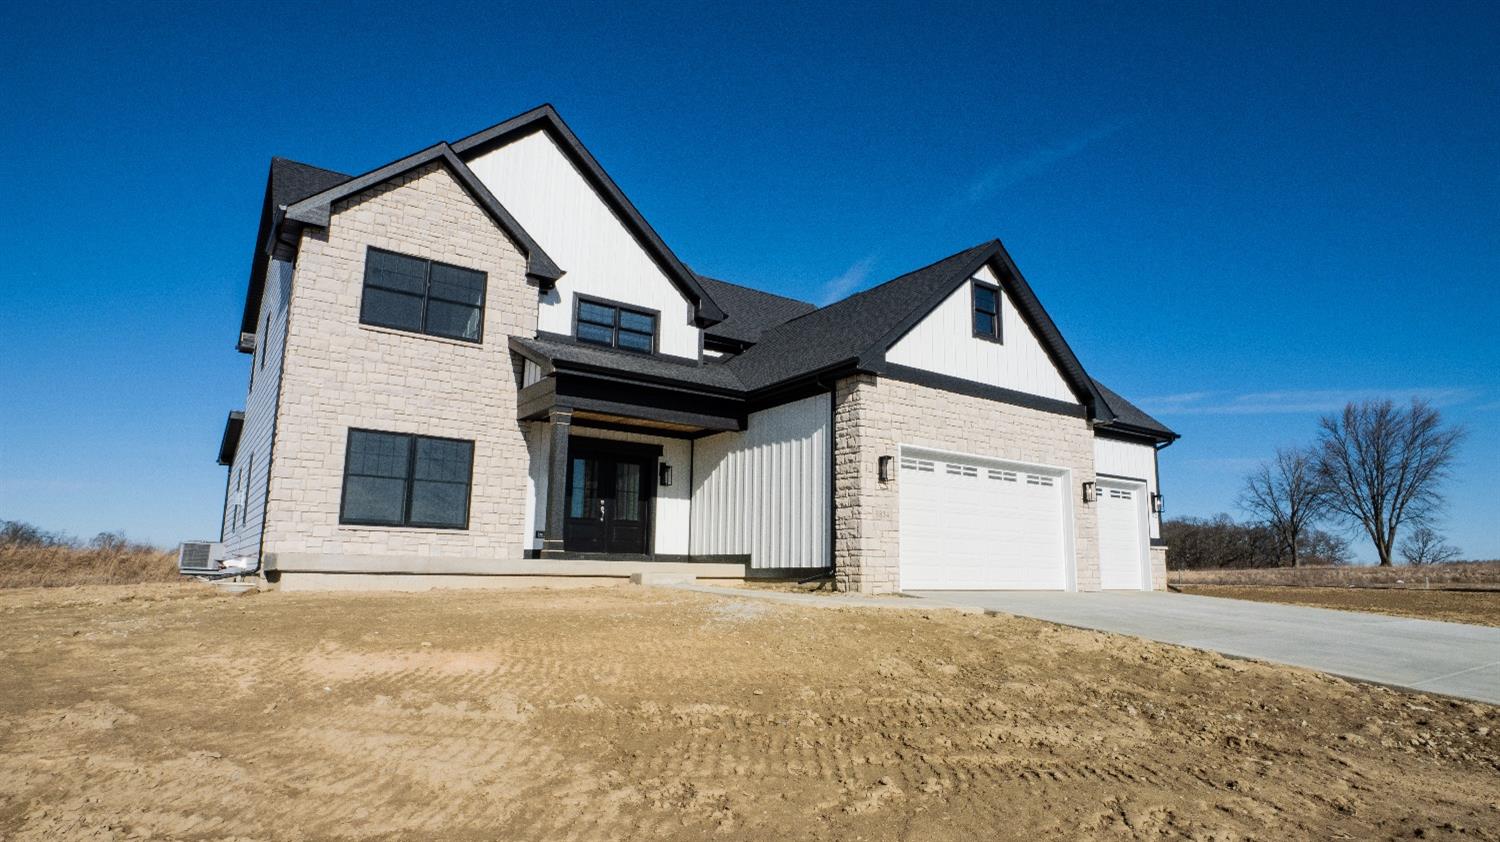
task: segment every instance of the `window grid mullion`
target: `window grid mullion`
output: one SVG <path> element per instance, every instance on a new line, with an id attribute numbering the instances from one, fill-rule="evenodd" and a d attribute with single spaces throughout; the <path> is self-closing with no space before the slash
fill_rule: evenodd
<path id="1" fill-rule="evenodd" d="M 405 484 L 405 496 L 402 526 L 410 526 L 412 521 L 411 512 L 414 489 L 415 462 L 417 449 L 415 436 L 407 436 L 408 457 L 407 474 Z"/>
<path id="2" fill-rule="evenodd" d="M 425 267 L 424 290 L 422 296 L 421 319 L 421 330 L 424 334 L 428 333 L 428 327 L 427 323 L 429 304 L 431 293 L 432 260 L 425 260 Z"/>

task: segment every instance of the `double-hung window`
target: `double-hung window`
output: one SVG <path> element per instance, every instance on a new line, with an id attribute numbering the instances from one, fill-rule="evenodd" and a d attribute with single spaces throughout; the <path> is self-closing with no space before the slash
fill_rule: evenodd
<path id="1" fill-rule="evenodd" d="M 973 336 L 996 342 L 1002 341 L 1000 314 L 1001 295 L 999 287 L 976 280 L 973 283 L 972 301 L 973 305 Z"/>
<path id="2" fill-rule="evenodd" d="M 467 529 L 474 445 L 471 441 L 353 429 L 348 434 L 340 522 L 346 524 Z"/>
<path id="3" fill-rule="evenodd" d="M 656 313 L 580 298 L 577 307 L 576 335 L 580 341 L 634 351 L 650 353 L 655 350 L 657 319 Z"/>
<path id="4" fill-rule="evenodd" d="M 473 342 L 481 341 L 487 275 L 483 272 L 369 247 L 367 252 L 360 320 L 366 324 Z"/>

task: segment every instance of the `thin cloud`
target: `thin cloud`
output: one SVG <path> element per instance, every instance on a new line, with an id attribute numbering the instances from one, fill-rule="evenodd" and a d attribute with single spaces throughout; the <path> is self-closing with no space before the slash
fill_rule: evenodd
<path id="1" fill-rule="evenodd" d="M 1349 402 L 1386 399 L 1404 401 L 1414 397 L 1423 399 L 1440 408 L 1453 406 L 1473 399 L 1476 395 L 1474 390 L 1462 388 L 1426 387 L 1412 389 L 1292 390 L 1237 394 L 1225 392 L 1199 392 L 1168 395 L 1142 399 L 1142 404 L 1161 414 L 1190 415 L 1316 414 L 1339 411 Z"/>
<path id="2" fill-rule="evenodd" d="M 1135 118 L 1128 118 L 1100 125 L 1060 143 L 1038 147 L 1010 160 L 1001 163 L 987 171 L 969 187 L 969 198 L 971 202 L 978 202 L 1044 171 L 1060 162 L 1076 155 L 1093 145 L 1114 135 L 1132 123 Z"/>
<path id="3" fill-rule="evenodd" d="M 864 286 L 867 282 L 877 259 L 875 255 L 870 255 L 856 262 L 840 275 L 824 282 L 821 286 L 814 302 L 820 306 L 825 306 L 846 297 Z"/>

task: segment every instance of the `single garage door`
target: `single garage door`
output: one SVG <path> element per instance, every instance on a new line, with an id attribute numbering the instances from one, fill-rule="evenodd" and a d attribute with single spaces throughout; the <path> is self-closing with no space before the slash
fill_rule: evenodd
<path id="1" fill-rule="evenodd" d="M 1145 524 L 1146 489 L 1144 484 L 1100 480 L 1098 486 L 1098 502 L 1100 541 L 1101 588 L 1107 590 L 1149 588 L 1149 554 Z"/>
<path id="2" fill-rule="evenodd" d="M 1059 471 L 975 456 L 971 457 L 903 448 L 899 478 L 900 582 L 901 589 L 1064 589 L 1069 586 L 1065 557 L 1067 542 L 1065 493 L 1067 485 Z"/>

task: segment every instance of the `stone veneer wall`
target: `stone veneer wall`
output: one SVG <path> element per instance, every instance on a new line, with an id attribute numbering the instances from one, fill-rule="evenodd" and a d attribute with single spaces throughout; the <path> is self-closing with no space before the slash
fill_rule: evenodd
<path id="1" fill-rule="evenodd" d="M 898 456 L 902 444 L 990 456 L 1071 469 L 1078 590 L 1099 590 L 1099 579 L 1096 506 L 1082 503 L 1081 483 L 1095 480 L 1093 434 L 1086 420 L 863 374 L 839 381 L 835 398 L 835 478 L 836 580 L 841 589 L 869 593 L 898 591 L 899 522 L 898 495 L 899 478 L 882 485 L 878 478 L 878 458 L 882 455 Z"/>
<path id="2" fill-rule="evenodd" d="M 1168 577 L 1167 570 L 1167 556 L 1168 548 L 1163 546 L 1154 546 L 1150 548 L 1151 578 L 1153 590 L 1163 591 L 1167 590 Z"/>
<path id="3" fill-rule="evenodd" d="M 441 164 L 432 164 L 334 205 L 329 226 L 303 234 L 293 279 L 284 372 L 275 437 L 265 542 L 266 554 L 302 552 L 355 555 L 407 554 L 521 558 L 528 454 L 516 410 L 518 368 L 506 343 L 509 335 L 531 335 L 537 322 L 537 291 L 525 281 L 525 257 Z M 468 530 L 343 526 L 338 523 L 347 432 L 351 427 L 469 439 L 476 443 Z M 362 325 L 359 314 L 368 245 L 487 272 L 482 345 Z"/>

